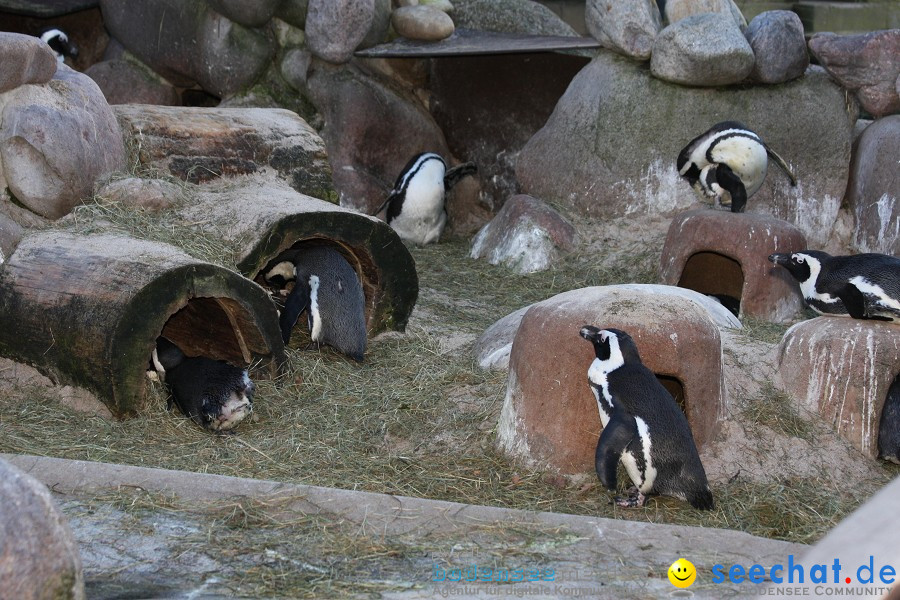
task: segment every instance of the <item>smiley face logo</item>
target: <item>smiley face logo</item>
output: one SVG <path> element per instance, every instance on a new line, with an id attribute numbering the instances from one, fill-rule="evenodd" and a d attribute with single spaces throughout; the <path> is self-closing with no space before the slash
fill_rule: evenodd
<path id="1" fill-rule="evenodd" d="M 684 558 L 680 558 L 671 565 L 668 570 L 668 577 L 673 586 L 680 588 L 686 588 L 692 585 L 695 581 L 697 572 L 693 564 Z"/>

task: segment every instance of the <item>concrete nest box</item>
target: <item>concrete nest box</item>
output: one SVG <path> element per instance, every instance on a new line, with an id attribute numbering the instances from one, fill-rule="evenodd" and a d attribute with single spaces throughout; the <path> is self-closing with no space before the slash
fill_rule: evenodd
<path id="1" fill-rule="evenodd" d="M 900 325 L 882 322 L 836 317 L 818 317 L 794 325 L 784 335 L 779 350 L 778 372 L 785 390 L 799 406 L 819 416 L 834 427 L 838 433 L 864 454 L 875 459 L 877 455 L 877 442 L 882 409 L 891 386 L 900 371 Z"/>
<path id="2" fill-rule="evenodd" d="M 730 304 L 740 316 L 750 316 L 776 322 L 788 320 L 796 315 L 803 307 L 803 302 L 796 284 L 785 270 L 768 263 L 768 255 L 777 252 L 792 252 L 806 249 L 806 239 L 802 232 L 792 224 L 766 215 L 727 212 L 719 210 L 702 209 L 684 212 L 674 218 L 669 228 L 661 257 L 660 276 L 662 283 L 692 289 L 701 293 L 718 297 L 725 304 Z"/>
<path id="3" fill-rule="evenodd" d="M 510 457 L 531 467 L 569 474 L 593 472 L 595 450 L 602 427 L 595 399 L 589 386 L 587 372 L 595 357 L 593 347 L 579 336 L 579 329 L 586 324 L 623 330 L 634 338 L 644 364 L 654 372 L 685 412 L 699 448 L 717 434 L 724 409 L 724 385 L 720 331 L 705 309 L 695 301 L 683 297 L 614 286 L 585 288 L 564 293 L 534 305 L 524 315 L 512 345 L 507 392 L 499 423 L 499 446 Z"/>
<path id="4" fill-rule="evenodd" d="M 233 271 L 192 258 L 170 245 L 115 235 L 86 236 L 56 231 L 46 231 L 26 237 L 0 271 L 0 310 L 6 325 L 0 328 L 0 355 L 35 366 L 55 381 L 91 389 L 116 415 L 125 416 L 142 408 L 146 398 L 146 372 L 158 335 L 167 336 L 189 356 L 203 356 L 254 369 L 254 377 L 274 375 L 285 358 L 275 308 L 263 289 Z"/>

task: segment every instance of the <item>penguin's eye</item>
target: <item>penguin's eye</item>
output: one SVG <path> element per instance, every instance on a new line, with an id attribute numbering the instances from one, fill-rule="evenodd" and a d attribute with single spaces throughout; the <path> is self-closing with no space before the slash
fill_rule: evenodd
<path id="1" fill-rule="evenodd" d="M 805 262 L 805 258 L 802 256 L 797 255 L 796 257 L 795 255 L 795 261 L 799 264 L 804 264 Z"/>

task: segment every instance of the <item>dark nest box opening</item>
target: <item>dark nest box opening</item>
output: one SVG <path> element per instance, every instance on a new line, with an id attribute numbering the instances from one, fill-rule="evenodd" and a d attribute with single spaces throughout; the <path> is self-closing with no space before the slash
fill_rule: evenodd
<path id="1" fill-rule="evenodd" d="M 744 284 L 743 270 L 740 262 L 723 254 L 709 251 L 701 251 L 690 256 L 683 269 L 677 286 L 693 290 L 703 294 L 715 297 L 727 308 L 737 316 L 740 312 L 740 306 Z"/>
<path id="2" fill-rule="evenodd" d="M 667 375 L 655 374 L 658 380 L 672 396 L 684 414 L 687 415 L 687 403 L 682 382 L 676 377 Z"/>

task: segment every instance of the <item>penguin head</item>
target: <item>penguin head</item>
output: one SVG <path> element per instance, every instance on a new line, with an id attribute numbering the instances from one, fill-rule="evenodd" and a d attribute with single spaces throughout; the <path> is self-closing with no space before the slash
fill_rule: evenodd
<path id="1" fill-rule="evenodd" d="M 275 265 L 264 274 L 265 281 L 275 288 L 282 289 L 286 286 L 288 282 L 296 279 L 296 269 L 293 263 L 289 261 L 281 261 Z"/>
<path id="2" fill-rule="evenodd" d="M 622 365 L 630 358 L 638 358 L 636 345 L 630 335 L 623 331 L 614 328 L 602 329 L 586 324 L 579 332 L 582 337 L 593 344 L 597 359 L 602 363 L 607 363 L 611 366 L 610 370 Z"/>
<path id="3" fill-rule="evenodd" d="M 774 264 L 779 265 L 787 269 L 798 282 L 805 282 L 814 277 L 821 271 L 822 259 L 829 256 L 821 251 L 806 251 L 791 253 L 773 253 L 767 259 Z"/>
<path id="4" fill-rule="evenodd" d="M 63 62 L 66 57 L 76 58 L 78 55 L 78 48 L 74 43 L 70 42 L 67 34 L 63 31 L 56 28 L 45 30 L 40 36 L 41 40 L 48 44 L 56 55 L 59 62 Z"/>
<path id="5" fill-rule="evenodd" d="M 252 399 L 256 390 L 256 385 L 250 379 L 247 371 L 234 367 L 234 371 L 224 387 L 214 387 L 207 390 L 202 405 L 203 420 L 206 428 L 215 432 L 224 432 L 233 428 L 252 413 Z"/>

